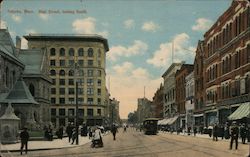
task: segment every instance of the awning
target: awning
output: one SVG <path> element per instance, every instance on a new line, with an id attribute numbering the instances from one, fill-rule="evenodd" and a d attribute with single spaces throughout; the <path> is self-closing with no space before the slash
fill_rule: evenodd
<path id="1" fill-rule="evenodd" d="M 201 117 L 205 115 L 202 113 L 200 114 L 194 114 L 193 117 Z"/>
<path id="2" fill-rule="evenodd" d="M 171 125 L 178 119 L 178 116 L 174 116 L 176 117 L 170 118 L 170 122 L 169 120 L 168 124 Z"/>
<path id="3" fill-rule="evenodd" d="M 232 113 L 228 118 L 230 120 L 238 120 L 243 118 L 246 117 L 250 118 L 250 102 L 248 102 L 241 104 L 237 109 L 237 110 Z"/>
<path id="4" fill-rule="evenodd" d="M 161 119 L 163 120 L 158 121 L 158 125 L 172 125 L 178 118 L 178 116 L 174 116 L 176 117 Z"/>

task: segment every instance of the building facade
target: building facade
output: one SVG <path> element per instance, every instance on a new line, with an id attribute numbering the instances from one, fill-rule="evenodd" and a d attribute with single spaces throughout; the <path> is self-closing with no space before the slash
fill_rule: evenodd
<path id="1" fill-rule="evenodd" d="M 150 118 L 153 117 L 153 110 L 152 106 L 153 106 L 151 101 L 146 98 L 138 98 L 137 111 L 138 121 L 140 125 L 146 118 Z"/>
<path id="2" fill-rule="evenodd" d="M 186 93 L 185 91 L 186 99 L 185 105 L 186 113 L 186 131 L 189 128 L 193 129 L 194 125 L 194 119 L 193 115 L 195 103 L 194 98 L 195 85 L 194 76 L 194 72 L 192 71 L 191 73 L 186 76 L 185 81 L 186 85 L 185 89 Z"/>
<path id="3" fill-rule="evenodd" d="M 217 123 L 223 124 L 227 121 L 227 117 L 241 105 L 242 103 L 250 101 L 250 26 L 250 15 L 249 2 L 245 1 L 233 1 L 231 5 L 218 19 L 214 24 L 204 35 L 205 65 L 204 63 L 205 100 L 205 104 L 204 108 L 205 116 L 205 125 L 208 126 Z"/>
<path id="4" fill-rule="evenodd" d="M 177 110 L 180 116 L 180 122 L 181 128 L 185 128 L 186 122 L 186 111 L 185 107 L 186 99 L 186 91 L 185 93 L 186 85 L 185 80 L 186 76 L 192 72 L 193 70 L 193 65 L 189 64 L 182 64 L 181 69 L 177 71 L 175 75 L 176 89 L 176 100 Z"/>
<path id="5" fill-rule="evenodd" d="M 51 100 L 51 121 L 56 126 L 65 125 L 69 122 L 75 122 L 76 110 L 76 92 L 78 93 L 78 100 L 79 108 L 78 112 L 79 118 L 79 124 L 84 122 L 88 125 L 102 125 L 105 115 L 107 107 L 106 98 L 106 69 L 105 71 L 106 63 L 106 53 L 109 49 L 107 39 L 97 35 L 53 35 L 31 34 L 27 36 L 23 36 L 28 40 L 28 47 L 31 49 L 42 49 L 46 51 L 49 65 L 50 77 L 52 80 L 52 85 L 50 90 Z M 78 91 L 76 91 L 76 81 L 78 82 Z"/>
<path id="6" fill-rule="evenodd" d="M 162 76 L 164 80 L 163 91 L 163 96 L 164 94 L 163 101 L 164 101 L 163 108 L 163 117 L 165 118 L 169 118 L 174 117 L 177 113 L 177 107 L 175 103 L 175 90 L 176 86 L 175 81 L 175 75 L 176 71 L 180 69 L 183 63 L 173 63 L 166 71 Z"/>
<path id="7" fill-rule="evenodd" d="M 204 43 L 203 41 L 199 41 L 196 50 L 196 54 L 194 62 L 194 71 L 195 85 L 194 100 L 195 104 L 194 109 L 194 117 L 195 123 L 194 125 L 199 128 L 203 128 L 204 126 L 204 116 L 203 112 L 204 102 L 204 70 L 203 72 L 204 66 L 204 59 L 205 55 L 204 48 Z"/>
<path id="8" fill-rule="evenodd" d="M 164 85 L 160 84 L 160 88 L 158 88 L 154 95 L 152 103 L 153 109 L 153 117 L 156 118 L 163 118 L 163 103 L 164 105 L 163 96 L 164 98 L 163 93 L 163 86 Z"/>

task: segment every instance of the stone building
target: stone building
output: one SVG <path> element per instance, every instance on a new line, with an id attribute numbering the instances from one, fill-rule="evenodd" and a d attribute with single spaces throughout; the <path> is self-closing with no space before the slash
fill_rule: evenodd
<path id="1" fill-rule="evenodd" d="M 52 85 L 50 90 L 51 100 L 51 121 L 56 126 L 62 125 L 66 126 L 68 122 L 74 122 L 76 114 L 76 80 L 79 86 L 78 91 L 78 100 L 79 108 L 78 112 L 80 124 L 85 122 L 89 125 L 103 124 L 105 112 L 107 106 L 106 99 L 106 80 L 105 82 L 106 73 L 105 69 L 106 65 L 106 53 L 109 49 L 107 40 L 101 36 L 95 35 L 61 35 L 32 34 L 23 37 L 28 40 L 28 47 L 31 49 L 44 49 L 47 53 L 50 75 L 51 80 L 52 78 Z"/>
<path id="2" fill-rule="evenodd" d="M 114 98 L 112 99 L 110 99 L 110 103 L 109 106 L 110 104 L 109 110 L 110 108 L 109 113 L 110 116 L 109 117 L 111 123 L 115 123 L 118 124 L 120 123 L 119 108 L 119 101 L 118 101 Z"/>
<path id="3" fill-rule="evenodd" d="M 217 20 L 214 24 L 204 35 L 205 59 L 204 69 L 205 95 L 205 105 L 203 109 L 205 113 L 206 122 L 206 126 L 216 123 L 224 124 L 227 120 L 227 117 L 242 104 L 246 102 L 250 102 L 250 27 L 250 5 L 248 1 L 238 1 L 234 0 L 231 5 Z"/>
<path id="4" fill-rule="evenodd" d="M 138 122 L 141 123 L 147 118 L 149 118 L 153 117 L 153 106 L 151 101 L 146 98 L 138 98 L 137 110 Z"/>
<path id="5" fill-rule="evenodd" d="M 162 76 L 164 80 L 163 91 L 163 96 L 164 94 L 163 101 L 164 101 L 163 108 L 163 117 L 165 118 L 169 118 L 174 117 L 177 113 L 177 107 L 175 103 L 175 90 L 176 86 L 175 81 L 175 75 L 176 71 L 180 69 L 183 63 L 173 63 L 166 71 Z"/>
<path id="6" fill-rule="evenodd" d="M 25 64 L 25 69 L 22 76 L 31 94 L 34 98 L 39 104 L 39 109 L 36 118 L 37 123 L 42 127 L 47 126 L 50 124 L 50 90 L 51 80 L 49 77 L 48 72 L 47 59 L 47 55 L 46 51 L 38 49 L 32 49 L 30 50 L 20 50 L 18 58 Z"/>
<path id="7" fill-rule="evenodd" d="M 193 70 L 193 65 L 189 64 L 182 64 L 182 65 L 179 71 L 178 69 L 175 75 L 176 91 L 176 102 L 177 110 L 180 116 L 180 127 L 185 128 L 186 120 L 185 121 L 186 113 L 185 105 L 186 101 L 186 95 L 185 91 L 186 85 L 185 80 L 186 76 L 192 72 Z"/>
<path id="8" fill-rule="evenodd" d="M 204 48 L 204 43 L 203 41 L 199 41 L 196 50 L 196 55 L 194 61 L 194 71 L 195 85 L 194 100 L 195 104 L 194 109 L 194 117 L 195 123 L 194 125 L 199 128 L 203 128 L 204 126 L 204 119 L 203 108 L 205 104 L 204 101 L 204 70 L 203 72 L 204 66 L 204 59 L 205 55 Z"/>

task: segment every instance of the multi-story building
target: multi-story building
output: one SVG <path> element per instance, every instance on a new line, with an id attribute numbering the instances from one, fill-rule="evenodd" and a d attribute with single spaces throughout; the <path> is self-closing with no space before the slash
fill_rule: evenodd
<path id="1" fill-rule="evenodd" d="M 193 113 L 195 104 L 194 99 L 195 84 L 194 77 L 194 72 L 192 72 L 186 76 L 185 81 L 185 85 L 186 85 L 185 89 L 186 93 L 185 91 L 186 99 L 185 105 L 186 115 L 186 129 L 188 129 L 190 127 L 192 130 L 194 125 L 194 120 Z"/>
<path id="2" fill-rule="evenodd" d="M 205 106 L 204 108 L 206 121 L 206 126 L 216 123 L 224 124 L 226 121 L 228 116 L 239 106 L 243 103 L 250 101 L 250 27 L 250 6 L 248 1 L 238 1 L 234 0 L 231 5 L 218 19 L 214 24 L 204 35 L 205 59 L 204 69 L 205 75 L 204 74 L 205 88 Z"/>
<path id="3" fill-rule="evenodd" d="M 199 128 L 203 128 L 204 126 L 204 116 L 203 112 L 204 102 L 204 70 L 203 72 L 204 66 L 204 59 L 205 55 L 204 48 L 204 43 L 203 41 L 199 41 L 196 50 L 196 54 L 194 62 L 194 75 L 195 81 L 194 104 L 195 104 L 194 109 L 194 117 L 195 123 L 194 125 Z"/>
<path id="4" fill-rule="evenodd" d="M 154 95 L 152 103 L 153 109 L 153 117 L 158 118 L 163 118 L 163 103 L 164 105 L 163 96 L 163 86 L 164 85 L 160 84 L 160 88 L 158 88 Z"/>
<path id="5" fill-rule="evenodd" d="M 137 111 L 138 117 L 138 121 L 140 124 L 147 118 L 153 117 L 153 115 L 152 102 L 146 98 L 145 97 L 143 98 L 138 98 Z"/>
<path id="6" fill-rule="evenodd" d="M 186 120 L 186 111 L 185 107 L 186 99 L 186 94 L 185 90 L 186 86 L 185 80 L 186 76 L 192 72 L 193 70 L 193 65 L 189 64 L 182 64 L 182 65 L 179 71 L 178 69 L 175 75 L 176 91 L 176 100 L 177 110 L 180 116 L 180 126 L 181 128 L 185 128 Z"/>
<path id="7" fill-rule="evenodd" d="M 164 80 L 163 91 L 163 96 L 164 94 L 163 101 L 164 101 L 163 108 L 163 117 L 165 118 L 169 118 L 174 117 L 177 113 L 177 107 L 175 103 L 175 85 L 176 87 L 175 80 L 175 75 L 176 71 L 180 69 L 182 64 L 182 62 L 180 63 L 173 63 L 166 71 L 162 76 Z"/>
<path id="8" fill-rule="evenodd" d="M 109 106 L 110 104 L 109 110 L 110 108 L 109 113 L 110 117 L 108 118 L 110 118 L 110 122 L 117 124 L 121 123 L 120 122 L 119 109 L 119 101 L 118 101 L 114 98 L 112 99 L 110 99 L 110 103 Z"/>
<path id="9" fill-rule="evenodd" d="M 80 124 L 84 122 L 88 125 L 100 125 L 103 123 L 107 103 L 106 100 L 106 73 L 105 69 L 106 65 L 106 53 L 109 49 L 107 39 L 97 35 L 67 35 L 31 34 L 23 37 L 28 40 L 28 47 L 31 49 L 43 49 L 48 52 L 48 61 L 50 73 L 50 77 L 52 80 L 52 85 L 50 90 L 51 100 L 51 120 L 56 126 L 63 125 L 65 126 L 68 122 L 74 122 L 76 114 L 76 92 L 78 95 L 78 100 L 79 108 L 78 112 Z M 76 91 L 76 80 L 78 84 L 78 91 Z"/>

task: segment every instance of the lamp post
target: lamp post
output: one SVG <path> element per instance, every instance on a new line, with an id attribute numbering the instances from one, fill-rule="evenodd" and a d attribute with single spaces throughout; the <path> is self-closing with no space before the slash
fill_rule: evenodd
<path id="1" fill-rule="evenodd" d="M 79 134 L 78 136 L 79 130 L 79 126 L 78 121 L 79 117 L 78 106 L 78 80 L 77 80 L 78 78 L 76 76 L 79 76 L 77 75 L 76 74 L 77 72 L 78 74 L 78 66 L 77 61 L 75 58 L 75 80 L 76 88 L 75 86 L 76 90 L 76 96 L 75 94 L 76 99 L 76 103 L 75 110 L 76 108 L 75 121 L 76 135 L 76 145 L 80 144 L 79 143 Z"/>

